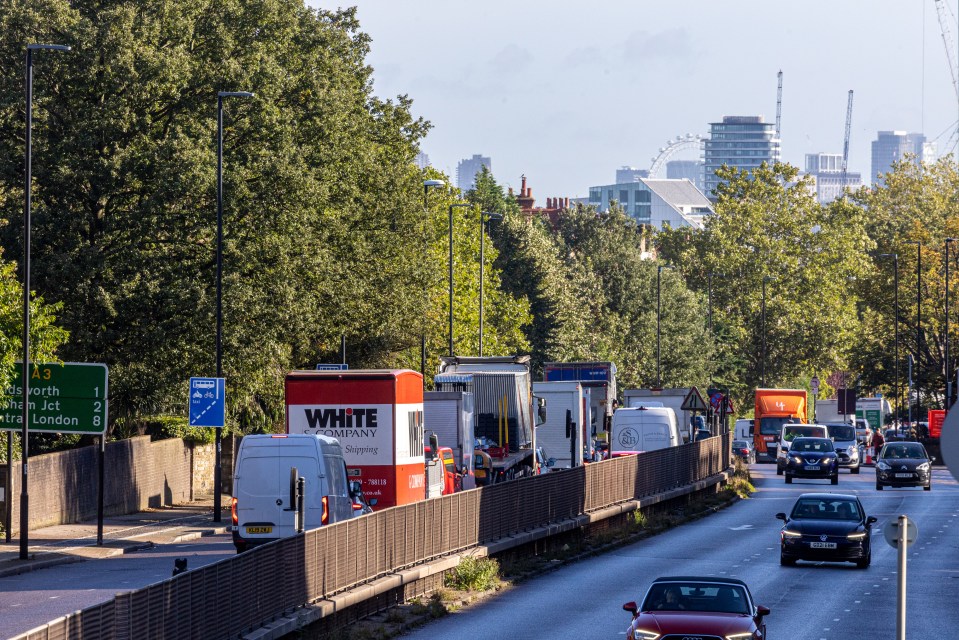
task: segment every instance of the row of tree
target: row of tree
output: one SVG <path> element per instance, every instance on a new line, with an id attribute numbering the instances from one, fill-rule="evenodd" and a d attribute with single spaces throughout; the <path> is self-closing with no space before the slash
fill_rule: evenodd
<path id="1" fill-rule="evenodd" d="M 22 256 L 24 113 L 22 61 L 27 42 L 57 42 L 72 45 L 71 53 L 37 54 L 34 80 L 32 278 L 36 292 L 34 358 L 109 364 L 112 425 L 129 430 L 163 415 L 185 416 L 187 379 L 215 373 L 216 95 L 221 90 L 252 91 L 256 97 L 227 101 L 224 134 L 223 352 L 231 426 L 241 430 L 272 429 L 282 424 L 284 373 L 337 359 L 344 338 L 350 367 L 420 367 L 420 339 L 426 339 L 428 379 L 448 347 L 447 237 L 453 217 L 454 352 L 474 356 L 479 348 L 479 252 L 482 211 L 504 214 L 486 235 L 484 353 L 530 353 L 536 366 L 551 360 L 612 360 L 619 366 L 621 387 L 717 385 L 730 389 L 742 413 L 755 386 L 804 386 L 813 374 L 887 394 L 893 386 L 893 263 L 880 254 L 898 253 L 900 353 L 915 353 L 926 404 L 941 403 L 945 369 L 944 242 L 956 235 L 958 175 L 949 158 L 927 167 L 903 163 L 877 187 L 821 207 L 795 168 L 779 164 L 749 174 L 724 168 L 715 210 L 703 229 L 649 230 L 614 206 L 605 214 L 577 205 L 555 223 L 526 215 L 487 171 L 467 195 L 448 187 L 425 190 L 423 180 L 449 178 L 412 163 L 430 124 L 413 116 L 407 96 L 384 101 L 373 94 L 368 40 L 352 10 L 312 10 L 297 0 L 175 2 L 38 0 L 0 5 L 0 155 L 0 207 L 7 222 L 0 229 L 5 264 L 0 271 L 0 350 L 6 372 L 20 353 L 20 300 L 15 265 Z M 922 254 L 921 286 L 916 290 L 916 258 Z"/>

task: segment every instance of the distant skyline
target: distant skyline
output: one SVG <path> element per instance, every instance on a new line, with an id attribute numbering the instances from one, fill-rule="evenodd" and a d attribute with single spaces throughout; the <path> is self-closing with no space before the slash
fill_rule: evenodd
<path id="1" fill-rule="evenodd" d="M 313 7 L 357 6 L 361 29 L 373 38 L 367 63 L 374 68 L 374 93 L 382 99 L 406 93 L 413 101 L 413 113 L 432 122 L 433 128 L 421 145 L 434 164 L 455 182 L 457 162 L 478 153 L 492 158 L 496 180 L 517 190 L 524 173 L 539 205 L 552 196 L 586 197 L 590 185 L 611 184 L 616 170 L 626 164 L 647 170 L 667 140 L 689 133 L 706 135 L 709 125 L 727 115 L 763 115 L 767 122 L 775 122 L 777 71 L 783 70 L 782 158 L 802 170 L 806 153 L 842 153 L 848 89 L 855 90 L 849 166 L 870 182 L 870 145 L 880 129 L 924 133 L 942 155 L 959 113 L 934 0 L 807 0 L 800 2 L 677 0 L 577 3 L 441 0 L 361 0 L 347 4 L 308 0 Z M 957 24 L 950 24 L 953 51 L 959 49 Z M 699 154 L 686 151 L 673 159 L 694 159 Z"/>

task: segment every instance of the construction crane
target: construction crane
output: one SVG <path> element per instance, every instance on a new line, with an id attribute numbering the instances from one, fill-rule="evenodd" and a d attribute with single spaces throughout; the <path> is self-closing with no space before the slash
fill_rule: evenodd
<path id="1" fill-rule="evenodd" d="M 850 89 L 848 93 L 847 111 L 846 115 L 842 162 L 841 168 L 840 185 L 841 192 L 844 194 L 846 189 L 846 180 L 848 161 L 849 146 L 851 131 L 851 125 L 853 102 L 853 96 L 854 92 Z"/>
<path id="2" fill-rule="evenodd" d="M 956 55 L 953 49 L 953 41 L 950 29 L 950 25 L 956 21 L 955 17 L 951 9 L 944 0 L 935 0 L 937 15 L 939 21 L 941 33 L 945 48 L 954 91 L 959 101 L 959 79 L 957 79 L 956 60 Z M 952 132 L 949 140 L 946 146 L 947 150 L 951 151 L 959 137 L 959 128 Z"/>
<path id="3" fill-rule="evenodd" d="M 776 119 L 775 126 L 776 138 L 781 140 L 781 116 L 782 92 L 783 72 L 780 70 L 777 75 L 778 82 L 777 95 Z"/>

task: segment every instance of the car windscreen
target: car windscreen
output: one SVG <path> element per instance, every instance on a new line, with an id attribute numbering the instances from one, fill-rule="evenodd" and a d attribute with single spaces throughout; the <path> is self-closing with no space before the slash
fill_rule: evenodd
<path id="1" fill-rule="evenodd" d="M 796 425 L 791 426 L 787 424 L 783 428 L 782 439 L 789 442 L 798 437 L 826 437 L 826 428 L 822 426 Z"/>
<path id="2" fill-rule="evenodd" d="M 765 417 L 760 419 L 760 433 L 763 435 L 779 435 L 781 432 L 782 425 L 795 420 L 793 417 Z"/>
<path id="3" fill-rule="evenodd" d="M 852 441 L 856 439 L 856 431 L 854 427 L 850 425 L 828 425 L 827 430 L 830 437 L 837 441 L 843 442 L 844 441 Z"/>
<path id="4" fill-rule="evenodd" d="M 895 444 L 886 446 L 883 450 L 881 457 L 883 459 L 921 459 L 926 458 L 926 454 L 922 445 L 906 444 Z"/>
<path id="5" fill-rule="evenodd" d="M 831 441 L 823 438 L 797 438 L 792 443 L 790 447 L 790 452 L 817 452 L 822 453 L 833 452 L 834 448 Z"/>
<path id="6" fill-rule="evenodd" d="M 732 443 L 732 447 L 735 448 L 745 448 L 748 446 L 747 442 L 740 440 L 734 440 Z"/>
<path id="7" fill-rule="evenodd" d="M 675 610 L 718 612 L 744 614 L 749 613 L 749 602 L 743 586 L 731 584 L 672 582 L 652 584 L 643 602 L 642 611 Z"/>
<path id="8" fill-rule="evenodd" d="M 791 519 L 813 519 L 858 521 L 862 519 L 862 514 L 858 501 L 845 498 L 800 498 L 795 505 L 790 516 Z"/>

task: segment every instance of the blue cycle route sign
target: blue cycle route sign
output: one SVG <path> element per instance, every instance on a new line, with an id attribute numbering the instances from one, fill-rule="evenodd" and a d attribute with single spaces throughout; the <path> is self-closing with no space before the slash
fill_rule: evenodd
<path id="1" fill-rule="evenodd" d="M 225 378 L 209 378 L 191 377 L 189 388 L 189 425 L 204 427 L 225 427 Z"/>

